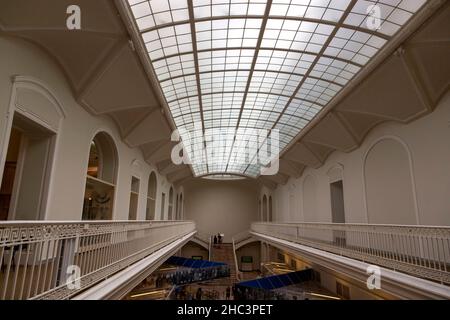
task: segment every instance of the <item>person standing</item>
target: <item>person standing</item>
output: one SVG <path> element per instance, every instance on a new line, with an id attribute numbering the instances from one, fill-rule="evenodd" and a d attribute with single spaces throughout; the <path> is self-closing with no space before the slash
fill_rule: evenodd
<path id="1" fill-rule="evenodd" d="M 202 300 L 202 289 L 199 287 L 196 293 L 196 300 Z"/>
<path id="2" fill-rule="evenodd" d="M 231 293 L 230 287 L 227 287 L 226 290 L 226 300 L 230 300 L 230 291 Z"/>

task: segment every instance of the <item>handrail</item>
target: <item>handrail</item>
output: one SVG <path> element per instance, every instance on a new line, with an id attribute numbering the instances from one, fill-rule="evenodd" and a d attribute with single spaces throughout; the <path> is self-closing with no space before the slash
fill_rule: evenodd
<path id="1" fill-rule="evenodd" d="M 326 223 L 253 223 L 251 227 L 252 233 L 265 235 L 285 240 L 361 261 L 382 266 L 386 268 L 410 274 L 422 278 L 439 282 L 450 286 L 450 227 L 418 226 L 375 224 L 348 224 Z"/>
<path id="2" fill-rule="evenodd" d="M 201 241 L 207 245 L 208 249 L 208 260 L 211 260 L 211 255 L 212 239 L 212 235 L 209 235 L 205 233 L 197 231 L 195 238 Z"/>
<path id="3" fill-rule="evenodd" d="M 0 300 L 7 299 L 69 299 L 80 292 L 122 270 L 176 240 L 195 231 L 195 223 L 188 221 L 81 221 L 76 222 L 26 221 L 22 222 L 0 222 Z"/>
<path id="4" fill-rule="evenodd" d="M 245 230 L 245 231 L 239 233 L 233 236 L 232 239 L 233 239 L 236 246 L 242 242 L 252 238 L 252 236 L 249 232 L 249 230 Z"/>
<path id="5" fill-rule="evenodd" d="M 252 236 L 249 232 L 249 230 L 245 230 L 245 231 L 239 233 L 233 236 L 233 240 L 234 239 L 236 243 L 238 243 L 242 241 L 246 240 L 252 237 Z"/>

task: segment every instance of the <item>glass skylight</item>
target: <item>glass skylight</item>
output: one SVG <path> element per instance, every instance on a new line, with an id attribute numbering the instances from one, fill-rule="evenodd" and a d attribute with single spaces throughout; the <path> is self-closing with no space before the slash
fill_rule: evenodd
<path id="1" fill-rule="evenodd" d="M 128 0 L 129 5 L 172 117 L 179 131 L 195 176 L 224 177 L 231 175 L 259 177 L 262 164 L 254 161 L 262 144 L 254 132 L 259 129 L 278 130 L 280 151 L 286 147 L 301 131 L 349 82 L 410 19 L 425 4 L 424 0 L 181 0 Z M 219 137 L 222 143 L 208 143 Z M 192 133 L 199 129 L 204 138 Z"/>

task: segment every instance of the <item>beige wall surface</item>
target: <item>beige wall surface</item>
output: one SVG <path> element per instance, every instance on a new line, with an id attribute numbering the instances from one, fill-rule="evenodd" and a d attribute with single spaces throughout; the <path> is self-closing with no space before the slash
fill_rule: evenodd
<path id="1" fill-rule="evenodd" d="M 255 182 L 246 180 L 232 181 L 216 181 L 204 179 L 200 179 L 188 182 L 184 187 L 186 197 L 185 204 L 185 213 L 186 219 L 195 221 L 200 232 L 210 234 L 225 233 L 225 242 L 231 242 L 231 237 L 236 234 L 249 229 L 250 223 L 259 220 L 258 209 L 258 202 L 259 190 Z"/>
<path id="2" fill-rule="evenodd" d="M 114 122 L 109 118 L 91 115 L 76 102 L 63 74 L 53 59 L 41 50 L 28 42 L 8 37 L 0 37 L 0 152 L 2 152 L 5 141 L 5 135 L 9 135 L 7 118 L 15 75 L 35 80 L 51 92 L 59 102 L 64 114 L 57 133 L 54 162 L 50 178 L 50 183 L 48 195 L 48 203 L 45 214 L 45 220 L 80 220 L 81 218 L 90 143 L 96 133 L 103 131 L 109 134 L 114 141 L 118 152 L 118 166 L 116 184 L 115 207 L 113 218 L 117 220 L 128 220 L 131 180 L 132 174 L 140 179 L 140 192 L 138 204 L 138 219 L 145 220 L 145 213 L 148 178 L 153 167 L 144 161 L 142 153 L 139 149 L 129 147 L 122 142 L 120 135 Z M 165 177 L 157 174 L 158 186 L 156 204 L 156 219 L 167 218 L 167 203 L 165 212 L 161 215 L 160 204 L 162 191 L 169 195 L 170 184 Z M 49 123 L 55 119 L 40 119 Z M 33 110 L 33 105 L 29 105 L 28 109 Z M 27 99 L 18 97 L 18 101 Z M 5 159 L 1 153 L 0 159 Z"/>
<path id="3" fill-rule="evenodd" d="M 208 260 L 208 250 L 205 249 L 199 245 L 193 242 L 189 242 L 181 248 L 181 253 L 180 251 L 181 256 L 190 259 L 194 256 L 202 256 L 203 261 L 204 260 Z"/>
<path id="4" fill-rule="evenodd" d="M 349 153 L 337 152 L 332 153 L 323 166 L 317 169 L 307 168 L 300 179 L 291 178 L 286 185 L 279 185 L 275 192 L 275 219 L 280 222 L 294 221 L 331 222 L 330 182 L 334 182 L 336 169 L 342 170 L 345 208 L 345 222 L 350 223 L 368 223 L 438 225 L 450 226 L 450 172 L 449 168 L 450 158 L 450 128 L 449 124 L 450 114 L 450 92 L 442 98 L 435 112 L 408 124 L 389 122 L 379 125 L 371 131 L 359 148 Z"/>
<path id="5" fill-rule="evenodd" d="M 236 254 L 239 268 L 241 271 L 242 267 L 242 263 L 241 260 L 242 256 L 252 256 L 253 260 L 253 270 L 260 270 L 261 264 L 261 244 L 259 241 L 255 241 L 245 245 L 237 250 L 236 249 Z"/>

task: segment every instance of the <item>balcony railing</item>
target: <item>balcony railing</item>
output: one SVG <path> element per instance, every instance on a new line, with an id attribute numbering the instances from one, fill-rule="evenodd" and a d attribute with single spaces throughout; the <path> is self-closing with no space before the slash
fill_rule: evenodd
<path id="1" fill-rule="evenodd" d="M 416 226 L 388 225 L 305 223 L 253 223 L 251 227 L 252 232 L 274 237 L 361 261 L 412 275 L 418 277 L 439 282 L 446 285 L 450 285 L 450 227 Z"/>
<path id="2" fill-rule="evenodd" d="M 0 222 L 0 300 L 11 299 L 67 299 L 138 261 L 179 238 L 195 231 L 195 224 L 191 222 L 153 221 L 100 221 L 80 221 L 76 222 Z"/>

